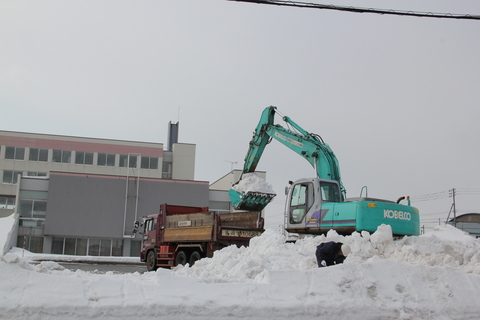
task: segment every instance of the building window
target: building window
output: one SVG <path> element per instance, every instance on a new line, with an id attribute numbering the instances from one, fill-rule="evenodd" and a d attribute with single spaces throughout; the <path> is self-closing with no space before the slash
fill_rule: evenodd
<path id="1" fill-rule="evenodd" d="M 127 167 L 128 156 L 126 155 L 120 155 L 119 164 L 120 167 Z"/>
<path id="2" fill-rule="evenodd" d="M 128 167 L 133 168 L 137 168 L 137 156 L 135 155 L 130 155 L 130 159 Z M 120 161 L 119 166 L 122 167 L 127 167 L 127 164 L 129 156 L 127 155 L 120 155 Z"/>
<path id="3" fill-rule="evenodd" d="M 0 209 L 14 209 L 15 207 L 15 197 L 5 196 L 1 196 L 0 199 Z"/>
<path id="4" fill-rule="evenodd" d="M 51 253 L 54 254 L 77 255 L 86 256 L 86 255 L 95 256 L 122 256 L 123 250 L 123 243 L 122 239 L 118 239 L 80 238 L 73 238 L 53 237 L 52 244 Z"/>
<path id="5" fill-rule="evenodd" d="M 77 238 L 76 245 L 76 250 L 75 254 L 78 255 L 86 256 L 87 254 L 87 249 L 88 239 L 84 238 Z"/>
<path id="6" fill-rule="evenodd" d="M 100 256 L 111 256 L 112 239 L 101 239 L 100 248 Z"/>
<path id="7" fill-rule="evenodd" d="M 53 150 L 53 154 L 52 159 L 53 162 L 62 163 L 71 163 L 71 151 L 59 150 Z"/>
<path id="8" fill-rule="evenodd" d="M 25 148 L 24 147 L 6 146 L 5 157 L 5 159 L 24 160 L 25 150 Z"/>
<path id="9" fill-rule="evenodd" d="M 112 256 L 122 256 L 123 254 L 123 240 L 121 239 L 113 239 L 112 242 Z M 141 254 L 137 255 L 140 256 L 140 255 Z"/>
<path id="10" fill-rule="evenodd" d="M 52 242 L 52 246 L 51 253 L 54 254 L 63 254 L 63 244 L 64 240 L 63 238 L 53 237 Z"/>
<path id="11" fill-rule="evenodd" d="M 64 249 L 64 254 L 67 255 L 75 255 L 76 243 L 76 238 L 65 238 Z"/>
<path id="12" fill-rule="evenodd" d="M 48 149 L 34 148 L 30 148 L 29 160 L 32 161 L 40 161 L 47 162 L 48 160 Z"/>
<path id="13" fill-rule="evenodd" d="M 169 179 L 173 178 L 172 177 L 172 163 L 170 162 L 164 162 L 162 166 L 162 178 Z"/>
<path id="14" fill-rule="evenodd" d="M 97 165 L 100 166 L 115 166 L 115 154 L 99 153 L 98 152 Z"/>
<path id="15" fill-rule="evenodd" d="M 17 241 L 17 247 L 24 248 L 29 251 L 35 253 L 42 253 L 43 251 L 43 237 L 25 236 L 27 235 L 23 236 L 18 236 Z"/>
<path id="16" fill-rule="evenodd" d="M 146 157 L 142 156 L 141 159 L 141 168 L 146 169 L 158 169 L 158 157 Z"/>
<path id="17" fill-rule="evenodd" d="M 3 178 L 2 182 L 8 184 L 17 184 L 18 176 L 18 174 L 23 174 L 23 172 L 19 171 L 14 171 L 4 170 L 3 173 Z"/>
<path id="18" fill-rule="evenodd" d="M 35 219 L 37 220 L 30 219 L 26 219 L 20 218 L 19 221 L 19 226 L 24 227 L 36 227 L 43 228 L 45 224 L 45 220 L 43 219 Z"/>
<path id="19" fill-rule="evenodd" d="M 89 239 L 88 251 L 87 255 L 94 256 L 99 256 L 100 252 L 100 239 Z"/>
<path id="20" fill-rule="evenodd" d="M 93 153 L 91 152 L 86 152 L 76 151 L 75 158 L 75 164 L 80 164 L 93 165 Z"/>
<path id="21" fill-rule="evenodd" d="M 131 243 L 130 252 L 130 256 L 133 257 L 139 257 L 141 252 L 142 242 L 139 240 L 132 240 Z"/>
<path id="22" fill-rule="evenodd" d="M 46 177 L 47 175 L 47 173 L 41 172 L 27 172 L 27 176 L 32 177 Z"/>
<path id="23" fill-rule="evenodd" d="M 46 212 L 47 202 L 42 200 L 20 200 L 19 209 L 20 217 L 25 218 L 45 218 Z"/>

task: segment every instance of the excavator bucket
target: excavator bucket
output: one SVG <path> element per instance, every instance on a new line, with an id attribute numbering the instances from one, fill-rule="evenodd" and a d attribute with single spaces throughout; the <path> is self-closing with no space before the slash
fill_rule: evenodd
<path id="1" fill-rule="evenodd" d="M 229 195 L 230 199 L 233 206 L 236 210 L 257 211 L 263 210 L 267 204 L 271 202 L 276 195 L 272 193 L 265 193 L 252 191 L 244 192 L 239 192 L 233 189 L 229 189 Z"/>

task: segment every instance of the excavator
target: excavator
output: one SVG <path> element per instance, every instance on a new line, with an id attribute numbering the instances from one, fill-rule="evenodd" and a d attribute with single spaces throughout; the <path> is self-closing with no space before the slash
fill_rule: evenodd
<path id="1" fill-rule="evenodd" d="M 240 190 L 235 186 L 242 182 L 244 175 L 254 172 L 267 144 L 273 139 L 278 141 L 308 161 L 315 169 L 316 177 L 299 179 L 291 183 L 286 190 L 285 221 L 285 230 L 291 234 L 314 235 L 325 234 L 331 229 L 345 235 L 363 231 L 375 232 L 381 224 L 391 225 L 393 235 L 397 237 L 420 235 L 420 219 L 418 209 L 410 205 L 410 197 L 400 197 L 397 201 L 393 201 L 366 197 L 362 197 L 363 191 L 358 198 L 346 198 L 346 191 L 341 179 L 338 161 L 334 153 L 318 134 L 310 133 L 302 128 L 287 116 L 282 115 L 275 106 L 270 106 L 264 110 L 250 142 L 241 177 L 232 187 L 229 191 L 230 200 L 235 210 L 256 211 L 263 210 L 271 201 L 275 197 L 275 193 L 266 193 L 256 190 Z M 276 113 L 286 122 L 286 127 L 274 123 Z M 401 204 L 405 199 L 408 204 Z"/>

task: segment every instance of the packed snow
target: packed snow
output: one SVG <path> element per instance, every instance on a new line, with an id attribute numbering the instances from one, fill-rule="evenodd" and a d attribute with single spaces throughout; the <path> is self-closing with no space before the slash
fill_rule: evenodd
<path id="1" fill-rule="evenodd" d="M 216 252 L 214 257 L 200 260 L 193 266 L 180 266 L 171 270 L 160 269 L 155 272 L 121 274 L 110 272 L 104 274 L 68 270 L 53 261 L 33 262 L 47 255 L 25 254 L 18 248 L 14 248 L 0 260 L 0 319 L 233 319 L 403 319 L 478 319 L 480 311 L 480 241 L 451 226 L 440 226 L 424 235 L 393 240 L 390 226 L 381 225 L 375 233 L 355 233 L 350 236 L 342 236 L 331 230 L 326 236 L 309 237 L 287 244 L 284 236 L 272 230 L 267 230 L 262 236 L 253 238 L 249 247 L 228 247 Z M 324 241 L 338 241 L 349 244 L 352 250 L 344 264 L 318 269 L 314 254 L 316 246 Z M 51 256 L 54 261 L 59 256 Z"/>
<path id="2" fill-rule="evenodd" d="M 249 191 L 264 193 L 275 194 L 275 192 L 270 184 L 256 173 L 252 172 L 253 173 L 247 173 L 243 174 L 239 182 L 231 188 L 240 193 L 245 192 L 245 193 Z"/>
<path id="3" fill-rule="evenodd" d="M 0 218 L 0 255 L 4 255 L 9 250 L 13 236 L 15 220 L 15 216 L 13 214 L 11 215 L 6 217 Z"/>

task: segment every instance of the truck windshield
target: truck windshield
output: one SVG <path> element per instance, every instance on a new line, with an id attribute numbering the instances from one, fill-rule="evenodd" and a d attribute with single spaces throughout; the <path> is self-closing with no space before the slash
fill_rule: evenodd
<path id="1" fill-rule="evenodd" d="M 340 194 L 338 184 L 334 183 L 322 181 L 320 183 L 321 196 L 323 201 L 326 202 L 341 202 Z"/>
<path id="2" fill-rule="evenodd" d="M 145 225 L 144 230 L 146 232 L 150 231 L 154 229 L 154 219 L 149 219 L 145 221 Z"/>

